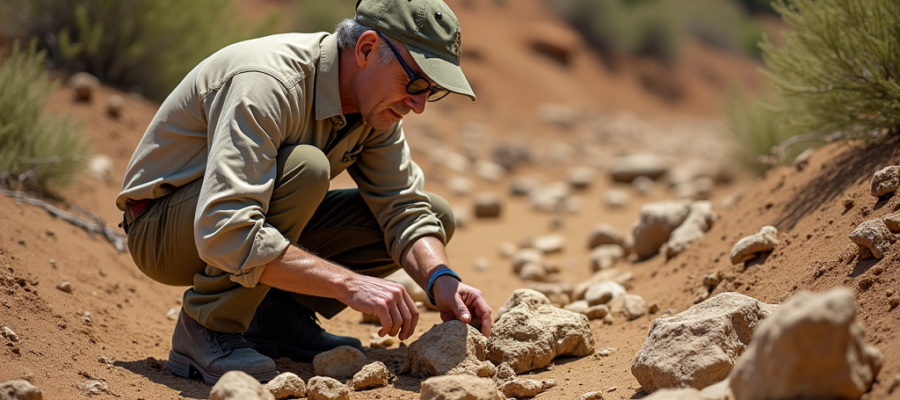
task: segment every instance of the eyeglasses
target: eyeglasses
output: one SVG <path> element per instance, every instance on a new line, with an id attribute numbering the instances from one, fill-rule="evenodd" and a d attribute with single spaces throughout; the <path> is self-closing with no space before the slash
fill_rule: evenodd
<path id="1" fill-rule="evenodd" d="M 406 87 L 406 92 L 411 95 L 419 95 L 423 93 L 429 92 L 427 99 L 428 102 L 435 102 L 447 96 L 451 91 L 439 86 L 433 85 L 423 76 L 412 70 L 405 62 L 397 50 L 388 38 L 380 32 L 376 32 L 388 45 L 406 72 L 410 80 Z"/>

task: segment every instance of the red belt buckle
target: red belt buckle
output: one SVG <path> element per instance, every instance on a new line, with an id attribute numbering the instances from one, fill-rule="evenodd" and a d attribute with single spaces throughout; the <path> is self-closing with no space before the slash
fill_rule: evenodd
<path id="1" fill-rule="evenodd" d="M 132 223 L 152 206 L 154 199 L 145 199 L 141 200 L 133 201 L 134 202 L 129 201 L 127 206 L 131 221 L 128 223 Z"/>

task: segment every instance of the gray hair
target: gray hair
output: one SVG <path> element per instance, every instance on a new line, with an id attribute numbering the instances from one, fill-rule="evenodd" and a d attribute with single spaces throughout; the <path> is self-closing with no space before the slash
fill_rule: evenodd
<path id="1" fill-rule="evenodd" d="M 362 34 L 373 29 L 358 22 L 352 19 L 344 19 L 336 26 L 335 35 L 337 36 L 338 48 L 342 50 L 355 47 Z M 383 40 L 379 47 L 379 60 L 384 64 L 389 64 L 393 55 L 389 46 Z M 395 47 L 399 44 L 390 38 L 387 40 L 392 40 Z"/>

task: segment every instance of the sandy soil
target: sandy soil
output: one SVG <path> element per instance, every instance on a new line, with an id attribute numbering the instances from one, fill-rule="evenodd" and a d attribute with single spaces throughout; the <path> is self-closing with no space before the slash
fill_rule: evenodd
<path id="1" fill-rule="evenodd" d="M 686 93 L 675 103 L 642 85 L 640 75 L 646 61 L 634 59 L 633 67 L 609 73 L 597 57 L 576 39 L 570 64 L 564 66 L 531 49 L 529 36 L 539 32 L 548 40 L 572 43 L 572 34 L 537 1 L 516 1 L 501 9 L 491 1 L 466 1 L 455 7 L 464 27 L 464 66 L 479 96 L 478 103 L 456 98 L 431 105 L 425 115 L 408 117 L 407 128 L 414 156 L 428 175 L 428 187 L 464 210 L 471 206 L 471 196 L 453 196 L 442 184 L 456 173 L 432 161 L 427 151 L 434 142 L 459 152 L 463 134 L 476 122 L 487 132 L 482 156 L 488 156 L 492 145 L 511 139 L 525 140 L 534 151 L 536 161 L 515 175 L 537 175 L 547 182 L 561 179 L 568 167 L 590 165 L 599 169 L 594 186 L 580 193 L 581 211 L 563 216 L 532 211 L 525 199 L 505 197 L 503 216 L 490 220 L 470 220 L 447 248 L 454 267 L 464 280 L 482 289 L 495 312 L 515 289 L 530 285 L 517 277 L 496 249 L 501 241 L 517 242 L 524 237 L 557 231 L 567 239 L 565 250 L 551 258 L 562 266 L 561 279 L 575 283 L 589 276 L 587 238 L 592 226 L 603 221 L 628 232 L 641 203 L 672 197 L 662 187 L 647 197 L 634 196 L 628 207 L 612 210 L 602 206 L 601 198 L 606 188 L 632 189 L 611 182 L 603 171 L 613 156 L 644 148 L 669 156 L 678 163 L 705 157 L 726 163 L 715 114 L 717 101 L 732 80 L 758 86 L 755 63 L 691 43 L 684 63 L 673 72 Z M 730 185 L 717 186 L 712 196 L 720 218 L 709 233 L 685 252 L 668 261 L 661 257 L 617 266 L 636 275 L 631 291 L 666 310 L 680 312 L 693 304 L 695 290 L 706 273 L 723 272 L 731 289 L 774 304 L 801 290 L 820 291 L 843 285 L 857 293 L 859 315 L 871 342 L 885 354 L 885 364 L 867 400 L 889 399 L 888 382 L 900 373 L 900 310 L 890 308 L 886 291 L 900 293 L 899 244 L 882 261 L 858 260 L 848 235 L 858 223 L 900 209 L 898 196 L 881 201 L 868 195 L 870 175 L 882 166 L 900 164 L 900 147 L 895 140 L 876 148 L 844 143 L 831 144 L 817 151 L 803 171 L 784 166 L 756 179 L 737 177 Z M 179 306 L 183 288 L 162 286 L 141 275 L 127 254 L 121 254 L 101 238 L 52 217 L 43 210 L 0 196 L 0 321 L 18 334 L 20 341 L 0 347 L 0 382 L 27 376 L 51 399 L 84 398 L 79 384 L 93 379 L 108 382 L 111 396 L 132 399 L 208 398 L 210 388 L 201 382 L 174 377 L 165 367 L 175 321 L 166 318 L 167 311 Z M 95 213 L 113 227 L 122 218 L 113 202 L 134 147 L 158 105 L 129 96 L 124 116 L 116 121 L 104 115 L 105 100 L 117 91 L 104 87 L 93 103 L 75 103 L 68 88 L 55 92 L 48 113 L 70 112 L 85 122 L 85 134 L 93 140 L 93 153 L 112 156 L 115 168 L 111 183 L 84 176 L 73 187 L 58 194 L 57 206 L 77 205 Z M 560 385 L 538 396 L 542 399 L 573 399 L 588 391 L 605 390 L 607 399 L 645 397 L 630 371 L 632 357 L 643 343 L 654 314 L 631 321 L 616 315 L 613 325 L 591 322 L 597 349 L 616 348 L 609 357 L 558 358 L 551 366 L 528 375 L 535 379 L 554 378 Z M 744 266 L 731 266 L 728 255 L 734 242 L 768 224 L 778 227 L 783 242 L 774 252 Z M 361 323 L 360 313 L 349 310 L 322 324 L 331 332 L 359 337 L 366 345 L 376 326 Z M 420 380 L 402 375 L 392 386 L 351 394 L 353 399 L 418 398 Z M 580 111 L 574 123 L 567 127 L 543 122 L 539 110 L 542 103 L 562 103 Z M 398 371 L 405 354 L 396 347 L 366 353 Z M 311 365 L 280 359 L 279 369 L 311 378 Z M 510 177 L 496 184 L 473 177 L 477 190 L 505 194 Z M 437 313 L 423 312 L 416 336 L 440 321 Z M 732 194 L 742 195 L 730 210 L 720 206 L 721 200 Z M 486 256 L 491 266 L 478 272 L 472 262 Z M 63 280 L 72 283 L 72 294 L 55 289 Z M 339 176 L 333 187 L 352 186 L 347 176 Z M 851 198 L 855 205 L 847 210 L 841 203 Z M 553 218 L 561 219 L 561 227 L 551 228 Z"/>

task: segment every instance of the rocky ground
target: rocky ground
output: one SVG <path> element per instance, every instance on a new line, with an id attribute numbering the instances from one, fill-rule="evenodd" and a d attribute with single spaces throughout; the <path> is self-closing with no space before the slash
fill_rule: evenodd
<path id="1" fill-rule="evenodd" d="M 368 348 L 354 366 L 382 362 L 390 377 L 377 364 L 366 368 L 373 382 L 388 381 L 387 386 L 346 392 L 351 399 L 418 398 L 460 384 L 452 380 L 424 383 L 431 370 L 464 369 L 507 385 L 503 396 L 573 399 L 598 390 L 605 399 L 642 398 L 654 389 L 680 385 L 700 387 L 717 382 L 732 371 L 759 371 L 759 376 L 740 374 L 777 387 L 768 356 L 752 347 L 752 338 L 774 342 L 790 329 L 763 328 L 773 308 L 805 290 L 821 292 L 844 287 L 814 312 L 804 308 L 811 300 L 784 307 L 801 316 L 823 313 L 825 338 L 845 337 L 858 356 L 852 372 L 873 383 L 862 399 L 896 398 L 900 383 L 900 256 L 890 215 L 900 209 L 900 195 L 871 195 L 875 172 L 900 163 L 897 138 L 870 147 L 855 143 L 829 143 L 795 167 L 781 167 L 753 180 L 737 173 L 725 156 L 714 102 L 729 80 L 755 83 L 755 64 L 693 44 L 678 81 L 683 83 L 683 96 L 673 103 L 641 83 L 652 68 L 639 64 L 620 73 L 606 72 L 597 58 L 537 2 L 522 1 L 498 10 L 493 2 L 463 2 L 458 14 L 466 29 L 466 69 L 480 100 L 451 99 L 430 105 L 425 115 L 408 117 L 405 123 L 414 158 L 427 173 L 427 187 L 453 203 L 461 226 L 448 249 L 452 264 L 465 281 L 482 289 L 495 313 L 504 315 L 490 341 L 448 323 L 429 333 L 441 318 L 424 309 L 415 336 L 401 345 L 370 337 L 378 329 L 351 309 L 322 324 L 331 332 L 359 337 Z M 182 290 L 149 280 L 100 233 L 91 234 L 38 207 L 0 195 L 0 330 L 0 381 L 29 380 L 50 399 L 113 396 L 132 399 L 210 398 L 212 389 L 201 382 L 176 378 L 165 367 Z M 83 121 L 95 154 L 106 156 L 73 187 L 45 200 L 61 209 L 113 228 L 122 217 L 113 204 L 128 159 L 158 105 L 110 88 L 99 87 L 89 102 L 74 102 L 71 87 L 56 91 L 48 112 L 70 112 Z M 428 353 L 429 336 L 466 338 L 455 351 L 465 361 L 446 368 L 407 355 Z M 673 324 L 684 320 L 705 321 L 685 336 L 684 356 L 666 360 L 652 353 Z M 298 375 L 307 389 L 342 394 L 339 385 L 313 375 L 328 375 L 314 365 L 279 359 L 278 369 Z M 682 313 L 696 304 L 741 318 L 706 319 Z M 533 50 L 536 40 L 569 52 L 566 64 Z M 738 241 L 762 231 L 762 241 L 741 246 L 754 256 L 732 253 Z M 115 95 L 124 101 L 120 117 L 108 116 L 108 104 Z M 534 330 L 534 343 L 508 339 L 525 328 Z M 870 252 L 883 258 L 862 258 L 857 241 L 872 241 Z M 333 187 L 353 186 L 345 174 L 334 180 Z M 722 349 L 719 355 L 696 356 L 704 349 Z M 815 334 L 803 333 L 792 343 L 805 342 Z M 800 346 L 771 347 L 785 354 Z M 773 319 L 793 327 L 790 315 Z M 813 346 L 814 350 L 837 348 L 832 343 Z M 680 372 L 657 370 L 674 364 Z M 814 367 L 803 363 L 800 375 Z M 475 391 L 481 383 L 463 383 Z"/>

